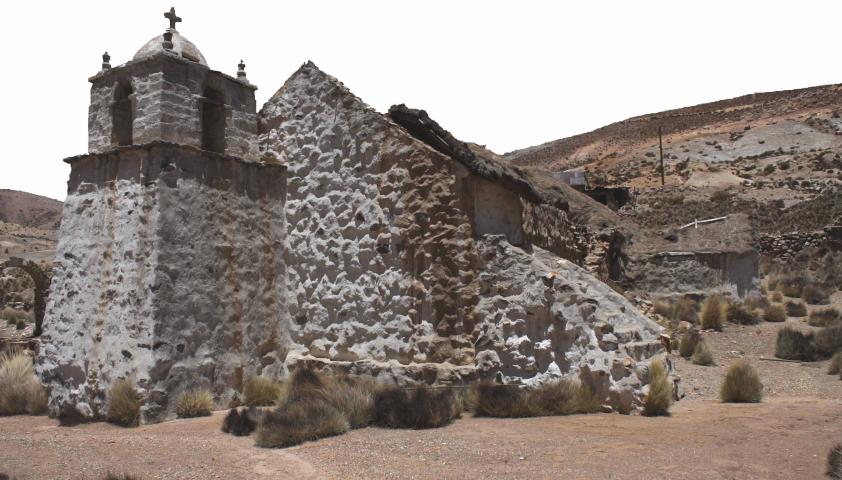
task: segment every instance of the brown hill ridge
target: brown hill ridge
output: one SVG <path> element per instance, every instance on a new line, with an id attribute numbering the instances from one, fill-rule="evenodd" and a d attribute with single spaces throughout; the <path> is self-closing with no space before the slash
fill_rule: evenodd
<path id="1" fill-rule="evenodd" d="M 30 193 L 6 189 L 0 189 L 0 221 L 17 224 L 26 227 L 30 227 L 48 230 L 54 230 L 58 228 L 60 223 L 62 207 L 62 202 L 57 200 Z"/>

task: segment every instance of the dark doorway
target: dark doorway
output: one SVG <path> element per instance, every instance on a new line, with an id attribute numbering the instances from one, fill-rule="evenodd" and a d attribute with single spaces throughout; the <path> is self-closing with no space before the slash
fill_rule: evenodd
<path id="1" fill-rule="evenodd" d="M 114 95 L 114 103 L 112 107 L 112 144 L 120 146 L 132 145 L 133 141 L 133 116 L 131 96 L 132 90 L 130 83 L 126 82 L 122 82 L 117 85 Z"/>
<path id="2" fill-rule="evenodd" d="M 202 103 L 202 147 L 203 149 L 220 153 L 224 153 L 225 149 L 225 109 L 224 98 L 221 92 L 211 88 L 207 88 L 204 93 L 204 97 Z"/>

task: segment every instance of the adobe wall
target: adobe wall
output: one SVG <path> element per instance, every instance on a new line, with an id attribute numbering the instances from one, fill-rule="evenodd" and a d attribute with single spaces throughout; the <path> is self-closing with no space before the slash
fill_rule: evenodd
<path id="1" fill-rule="evenodd" d="M 73 407 L 88 418 L 101 418 L 105 411 L 105 394 L 114 379 L 131 378 L 144 395 L 143 422 L 151 422 L 174 417 L 174 399 L 187 388 L 210 388 L 218 405 L 225 405 L 241 390 L 244 377 L 263 373 L 282 374 L 288 319 L 284 305 L 285 279 L 282 254 L 284 238 L 284 167 L 247 163 L 238 159 L 169 144 L 157 143 L 67 159 L 71 169 L 37 369 L 50 391 L 50 414 L 70 414 Z"/>

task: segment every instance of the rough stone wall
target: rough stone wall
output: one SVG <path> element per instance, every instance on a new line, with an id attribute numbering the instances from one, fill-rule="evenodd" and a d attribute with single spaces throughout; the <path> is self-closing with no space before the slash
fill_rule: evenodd
<path id="1" fill-rule="evenodd" d="M 436 372 L 443 361 L 457 366 L 473 364 L 472 347 L 465 333 L 474 330 L 470 311 L 476 299 L 471 287 L 475 258 L 470 220 L 458 195 L 463 189 L 464 168 L 418 141 L 383 116 L 373 111 L 333 78 L 307 63 L 274 95 L 260 113 L 261 128 L 268 152 L 276 155 L 288 165 L 289 174 L 286 216 L 289 224 L 287 262 L 289 267 L 290 309 L 294 325 L 292 335 L 297 351 L 291 353 L 291 361 L 313 359 L 329 361 L 390 363 L 399 372 L 422 370 Z"/>
<path id="2" fill-rule="evenodd" d="M 584 265 L 584 261 L 588 251 L 586 240 L 582 232 L 577 232 L 577 226 L 570 221 L 565 211 L 548 204 L 539 204 L 522 198 L 523 214 L 523 220 L 522 227 L 527 240 L 532 243 L 552 252 L 579 265 Z"/>
<path id="3" fill-rule="evenodd" d="M 750 250 L 743 252 L 667 252 L 636 257 L 629 264 L 625 274 L 635 289 L 654 294 L 662 294 L 720 292 L 737 297 L 742 297 L 759 288 L 759 257 L 756 251 Z"/>
<path id="4" fill-rule="evenodd" d="M 102 83 L 104 84 L 93 85 L 91 89 L 90 101 L 88 117 L 88 151 L 92 153 L 97 153 L 106 151 L 112 148 L 112 119 L 111 108 L 113 104 L 114 84 Z"/>
<path id="5" fill-rule="evenodd" d="M 480 300 L 475 308 L 477 327 L 475 334 L 477 368 L 481 377 L 496 376 L 505 382 L 533 384 L 564 376 L 577 376 L 592 387 L 602 401 L 625 413 L 641 402 L 646 378 L 636 366 L 638 361 L 645 360 L 660 352 L 662 348 L 658 338 L 662 328 L 644 316 L 620 295 L 578 266 L 536 246 L 529 253 L 506 242 L 502 236 L 487 236 L 477 241 L 480 262 L 478 279 Z"/>
<path id="6" fill-rule="evenodd" d="M 791 258 L 799 252 L 805 249 L 821 246 L 827 243 L 828 239 L 827 233 L 823 231 L 818 231 L 814 232 L 794 232 L 782 234 L 762 234 L 755 240 L 755 248 L 763 255 L 785 260 Z"/>
<path id="7" fill-rule="evenodd" d="M 183 390 L 200 387 L 212 389 L 218 405 L 226 405 L 241 389 L 244 376 L 283 373 L 288 320 L 284 303 L 285 275 L 282 257 L 285 227 L 283 205 L 284 167 L 246 163 L 237 159 L 178 146 L 158 143 L 70 159 L 72 170 L 57 251 L 37 370 L 51 390 L 50 409 L 52 414 L 68 413 L 73 407 L 86 417 L 99 418 L 105 413 L 107 388 L 117 378 L 131 378 L 145 396 L 143 419 L 146 423 L 174 417 L 174 400 Z"/>

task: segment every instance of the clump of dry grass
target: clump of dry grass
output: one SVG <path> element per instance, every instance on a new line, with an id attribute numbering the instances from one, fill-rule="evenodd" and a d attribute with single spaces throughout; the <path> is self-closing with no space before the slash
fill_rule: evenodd
<path id="1" fill-rule="evenodd" d="M 829 363 L 827 373 L 832 375 L 836 375 L 842 373 L 842 352 L 837 352 L 831 359 Z"/>
<path id="2" fill-rule="evenodd" d="M 813 334 L 810 332 L 804 332 L 788 326 L 779 330 L 777 335 L 775 356 L 782 359 L 812 361 L 815 355 L 815 350 L 813 344 Z"/>
<path id="3" fill-rule="evenodd" d="M 322 400 L 309 400 L 305 401 L 294 401 L 282 404 L 261 416 L 256 429 L 256 446 L 274 448 L 291 446 L 326 437 L 339 435 L 347 431 L 349 426 L 345 416 L 333 406 Z"/>
<path id="4" fill-rule="evenodd" d="M 245 382 L 243 390 L 244 404 L 247 406 L 270 406 L 275 405 L 278 401 L 282 390 L 281 385 L 265 377 L 251 377 Z"/>
<path id="5" fill-rule="evenodd" d="M 108 422 L 126 427 L 134 427 L 138 425 L 140 416 L 140 409 L 142 405 L 141 399 L 130 380 L 126 379 L 119 379 L 114 382 L 111 387 L 108 394 L 108 406 L 106 418 Z"/>
<path id="6" fill-rule="evenodd" d="M 530 389 L 520 388 L 516 386 L 500 385 L 489 382 L 481 382 L 472 386 L 471 405 L 475 416 L 500 417 L 510 418 L 593 413 L 600 411 L 601 401 L 590 387 L 576 378 L 564 378 L 551 381 Z"/>
<path id="7" fill-rule="evenodd" d="M 712 352 L 710 348 L 704 340 L 701 340 L 696 346 L 691 359 L 694 364 L 704 366 L 710 366 L 715 364 Z"/>
<path id="8" fill-rule="evenodd" d="M 333 378 L 327 383 L 325 397 L 331 404 L 345 415 L 352 429 L 366 427 L 372 420 L 372 413 L 374 402 L 374 396 L 377 386 L 374 381 L 367 379 L 360 379 L 344 377 Z"/>
<path id="9" fill-rule="evenodd" d="M 842 350 L 842 324 L 836 324 L 819 330 L 814 334 L 813 341 L 817 356 L 821 358 L 830 358 L 838 352 Z"/>
<path id="10" fill-rule="evenodd" d="M 415 429 L 438 428 L 449 424 L 455 419 L 461 416 L 462 407 L 452 389 L 436 390 L 425 386 L 409 389 L 405 389 L 395 386 L 381 388 L 374 396 L 374 416 L 373 423 L 379 426 L 391 428 L 411 428 Z"/>
<path id="11" fill-rule="evenodd" d="M 107 473 L 103 480 L 139 480 L 139 477 L 127 474 L 122 474 L 122 475 L 111 472 L 107 472 Z"/>
<path id="12" fill-rule="evenodd" d="M 775 291 L 772 295 L 772 301 L 779 303 L 783 302 L 783 296 L 779 291 Z"/>
<path id="13" fill-rule="evenodd" d="M 695 301 L 687 297 L 683 297 L 673 302 L 666 300 L 657 300 L 654 304 L 654 312 L 674 322 L 686 321 L 694 324 L 698 322 L 697 306 Z"/>
<path id="14" fill-rule="evenodd" d="M 700 338 L 698 332 L 692 329 L 688 329 L 681 336 L 679 344 L 679 355 L 685 358 L 690 358 L 695 350 Z"/>
<path id="15" fill-rule="evenodd" d="M 752 366 L 744 360 L 739 360 L 730 367 L 722 384 L 720 390 L 720 398 L 723 402 L 732 403 L 756 403 L 761 401 L 763 386 L 758 374 Z"/>
<path id="16" fill-rule="evenodd" d="M 787 317 L 786 312 L 783 306 L 779 305 L 771 305 L 765 309 L 763 317 L 765 321 L 770 322 L 784 322 Z"/>
<path id="17" fill-rule="evenodd" d="M 200 389 L 183 392 L 178 398 L 176 402 L 176 413 L 179 418 L 187 418 L 205 416 L 210 416 L 214 406 L 212 394 L 206 389 Z"/>
<path id="18" fill-rule="evenodd" d="M 26 322 L 28 321 L 32 321 L 33 316 L 31 312 L 26 312 L 22 310 L 14 309 L 10 307 L 4 307 L 2 311 L 0 311 L 0 318 L 4 319 L 10 325 L 15 325 L 22 321 Z"/>
<path id="19" fill-rule="evenodd" d="M 812 283 L 805 286 L 803 289 L 801 297 L 806 303 L 813 305 L 826 305 L 830 303 L 830 299 L 829 292 L 818 286 Z"/>
<path id="20" fill-rule="evenodd" d="M 805 275 L 799 274 L 794 274 L 781 277 L 778 284 L 778 287 L 785 297 L 797 298 L 801 297 L 805 286 L 808 284 L 809 280 Z"/>
<path id="21" fill-rule="evenodd" d="M 244 409 L 231 408 L 224 420 L 221 428 L 222 432 L 232 434 L 236 436 L 246 436 L 250 434 L 255 430 L 259 416 L 256 407 L 242 408 Z"/>
<path id="22" fill-rule="evenodd" d="M 721 295 L 717 294 L 712 294 L 704 302 L 701 313 L 701 329 L 710 329 L 720 331 L 726 318 L 727 303 Z"/>
<path id="23" fill-rule="evenodd" d="M 669 415 L 668 410 L 672 403 L 673 393 L 673 388 L 669 380 L 668 373 L 663 361 L 659 356 L 650 361 L 649 370 L 649 390 L 644 403 L 643 413 L 647 416 L 660 416 Z"/>
<path id="24" fill-rule="evenodd" d="M 735 302 L 730 304 L 727 308 L 727 320 L 732 323 L 743 325 L 755 325 L 760 322 L 760 318 L 755 308 L 745 303 L 739 303 Z"/>
<path id="25" fill-rule="evenodd" d="M 0 356 L 0 415 L 30 414 L 35 415 L 43 413 L 46 409 L 47 403 L 47 397 L 45 391 L 34 374 L 32 361 L 30 357 L 23 352 L 15 350 L 3 352 Z"/>
<path id="26" fill-rule="evenodd" d="M 807 311 L 806 307 L 803 303 L 799 302 L 791 301 L 787 301 L 785 305 L 787 315 L 793 317 L 803 317 L 807 315 Z"/>
<path id="27" fill-rule="evenodd" d="M 813 310 L 809 315 L 808 323 L 812 326 L 822 327 L 831 326 L 838 323 L 842 323 L 842 316 L 836 308 L 829 307 L 827 308 Z"/>
<path id="28" fill-rule="evenodd" d="M 828 454 L 827 467 L 826 475 L 830 478 L 836 480 L 842 480 L 842 443 L 841 443 L 834 446 Z"/>

